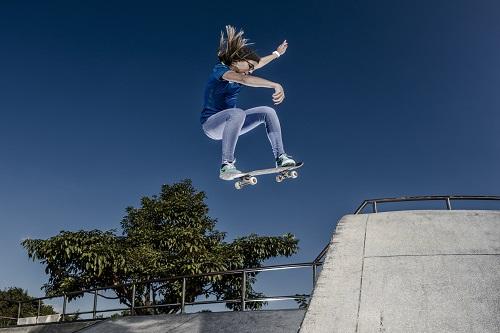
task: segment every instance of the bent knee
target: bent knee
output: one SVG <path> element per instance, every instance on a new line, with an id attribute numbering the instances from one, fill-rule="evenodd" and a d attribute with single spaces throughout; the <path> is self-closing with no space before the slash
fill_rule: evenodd
<path id="1" fill-rule="evenodd" d="M 262 108 L 262 112 L 269 115 L 276 115 L 276 112 L 274 108 L 267 106 L 263 106 Z"/>
<path id="2" fill-rule="evenodd" d="M 243 120 L 245 119 L 246 115 L 246 114 L 244 111 L 244 110 L 238 108 L 237 108 L 230 109 L 230 110 L 228 119 Z"/>

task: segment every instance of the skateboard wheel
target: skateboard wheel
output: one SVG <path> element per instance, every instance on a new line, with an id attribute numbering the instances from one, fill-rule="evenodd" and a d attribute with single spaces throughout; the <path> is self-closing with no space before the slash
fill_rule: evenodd
<path id="1" fill-rule="evenodd" d="M 298 177 L 298 173 L 295 171 L 291 171 L 290 175 L 292 179 L 293 178 L 297 178 Z"/>
<path id="2" fill-rule="evenodd" d="M 238 181 L 239 182 L 235 182 L 235 188 L 238 190 L 240 190 L 242 187 L 241 183 Z"/>
<path id="3" fill-rule="evenodd" d="M 281 175 L 277 175 L 276 177 L 276 181 L 279 183 L 283 181 L 283 176 Z"/>
<path id="4" fill-rule="evenodd" d="M 255 177 L 251 177 L 249 180 L 250 184 L 252 185 L 256 185 L 257 183 L 257 178 Z"/>

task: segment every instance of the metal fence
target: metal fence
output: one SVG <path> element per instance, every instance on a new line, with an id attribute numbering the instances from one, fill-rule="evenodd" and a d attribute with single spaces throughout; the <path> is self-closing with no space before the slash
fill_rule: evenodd
<path id="1" fill-rule="evenodd" d="M 362 213 L 366 206 L 371 205 L 373 214 L 378 212 L 378 205 L 382 203 L 407 202 L 416 201 L 441 201 L 446 204 L 446 210 L 452 210 L 452 201 L 500 201 L 500 196 L 482 196 L 460 195 L 448 195 L 446 196 L 412 196 L 392 198 L 385 198 L 364 200 L 362 204 L 357 208 L 354 214 L 358 214 Z"/>
<path id="2" fill-rule="evenodd" d="M 318 268 L 322 266 L 322 257 L 317 259 L 312 262 L 308 262 L 291 264 L 266 266 L 254 268 L 249 268 L 192 275 L 179 276 L 168 278 L 140 281 L 124 284 L 72 292 L 60 295 L 36 298 L 29 301 L 10 301 L 18 304 L 18 317 L 8 319 L 17 319 L 22 318 L 23 305 L 27 304 L 38 303 L 38 309 L 37 317 L 40 316 L 40 310 L 43 301 L 61 298 L 63 303 L 61 320 L 66 321 L 70 316 L 90 314 L 94 320 L 99 319 L 96 314 L 100 313 L 126 311 L 131 315 L 135 314 L 137 310 L 143 309 L 173 307 L 180 307 L 180 312 L 185 313 L 185 306 L 216 304 L 222 304 L 239 303 L 243 312 L 246 310 L 246 304 L 252 302 L 263 302 L 310 299 L 310 294 L 296 295 L 284 295 L 255 298 L 247 298 L 246 295 L 247 278 L 249 273 L 254 273 L 283 270 L 300 269 L 311 269 L 312 283 L 313 288 L 317 277 Z M 186 288 L 190 279 L 213 276 L 221 276 L 223 275 L 238 275 L 242 276 L 241 295 L 239 299 L 229 299 L 204 301 L 186 302 Z M 141 285 L 160 283 L 168 283 L 175 281 L 182 281 L 182 293 L 178 303 L 162 304 L 155 304 L 139 306 L 135 306 L 136 292 L 136 288 Z M 131 305 L 126 307 L 98 310 L 98 302 L 99 296 L 105 297 L 98 292 L 109 290 L 114 290 L 126 287 L 132 288 Z M 83 294 L 93 294 L 93 306 L 91 311 L 75 312 L 67 312 L 68 299 L 72 296 L 80 295 Z"/>
<path id="3" fill-rule="evenodd" d="M 276 265 L 206 273 L 202 274 L 178 276 L 169 278 L 141 281 L 105 287 L 73 292 L 55 296 L 36 298 L 30 301 L 21 302 L 15 301 L 11 301 L 18 304 L 18 313 L 17 318 L 5 317 L 11 320 L 22 318 L 22 309 L 24 304 L 36 302 L 38 305 L 38 310 L 37 317 L 40 316 L 41 305 L 44 300 L 62 298 L 63 303 L 61 320 L 65 321 L 71 316 L 87 314 L 92 315 L 92 319 L 98 319 L 97 314 L 109 312 L 126 311 L 131 315 L 135 314 L 137 310 L 153 308 L 176 307 L 180 307 L 180 312 L 185 313 L 186 306 L 213 304 L 232 304 L 239 303 L 243 312 L 247 307 L 247 303 L 254 302 L 267 302 L 276 301 L 309 299 L 311 294 L 297 295 L 273 296 L 258 298 L 247 298 L 247 290 L 246 290 L 248 274 L 253 273 L 282 270 L 301 269 L 311 269 L 312 275 L 312 286 L 314 287 L 318 273 L 318 268 L 322 266 L 328 249 L 328 243 L 316 258 L 311 262 L 280 265 Z M 241 275 L 242 281 L 240 295 L 240 299 L 230 299 L 186 302 L 186 289 L 190 279 L 213 276 L 221 276 L 224 275 Z M 156 304 L 137 306 L 135 303 L 137 286 L 156 283 L 170 283 L 173 281 L 181 281 L 182 285 L 182 291 L 180 299 L 177 303 L 165 304 Z M 450 196 L 421 196 L 390 198 L 373 199 L 365 200 L 356 210 L 353 214 L 361 214 L 366 207 L 371 205 L 373 213 L 378 213 L 377 204 L 393 202 L 424 201 L 443 201 L 446 205 L 447 211 L 452 209 L 451 201 L 460 200 L 495 200 L 500 201 L 500 196 Z M 103 291 L 115 289 L 126 287 L 132 288 L 131 305 L 126 307 L 98 310 L 98 301 L 99 297 L 107 298 L 99 292 Z M 80 295 L 89 294 L 93 295 L 93 306 L 91 311 L 79 312 L 67 312 L 68 299 L 72 296 Z"/>

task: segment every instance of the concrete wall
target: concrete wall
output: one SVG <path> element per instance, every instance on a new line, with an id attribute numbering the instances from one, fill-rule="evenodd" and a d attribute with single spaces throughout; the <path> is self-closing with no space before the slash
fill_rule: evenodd
<path id="1" fill-rule="evenodd" d="M 302 323 L 300 332 L 452 332 L 500 332 L 500 211 L 406 211 L 344 216 L 339 223 L 333 237 L 308 310 Z"/>

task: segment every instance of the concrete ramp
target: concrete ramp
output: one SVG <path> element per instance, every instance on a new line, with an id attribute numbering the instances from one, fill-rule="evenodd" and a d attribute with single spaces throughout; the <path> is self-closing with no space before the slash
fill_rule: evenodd
<path id="1" fill-rule="evenodd" d="M 300 329 L 300 333 L 341 332 L 482 332 L 500 332 L 500 211 L 406 211 L 344 216 L 339 223 L 332 240 L 310 304 Z"/>
<path id="2" fill-rule="evenodd" d="M 276 333 L 282 333 L 297 332 L 300 324 L 304 316 L 305 310 L 277 310 L 274 311 L 219 312 L 212 313 L 206 312 L 191 314 L 124 317 L 114 320 L 108 320 L 80 331 L 82 333 L 163 333 L 167 332 L 172 333 L 202 332 L 213 333 L 267 333 L 271 332 Z"/>
<path id="3" fill-rule="evenodd" d="M 86 327 L 88 327 L 99 323 L 99 321 L 87 321 L 83 322 L 74 322 L 58 323 L 44 324 L 33 326 L 25 326 L 0 328 L 0 333 L 70 333 L 79 332 Z"/>
<path id="4" fill-rule="evenodd" d="M 195 332 L 204 333 L 282 333 L 297 332 L 304 317 L 305 310 L 279 310 L 235 312 L 207 312 L 188 314 L 181 314 L 125 317 L 94 322 L 84 322 L 62 323 L 46 325 L 4 328 L 0 329 L 0 333 L 71 333 L 75 332 L 84 333 L 189 333 Z"/>

